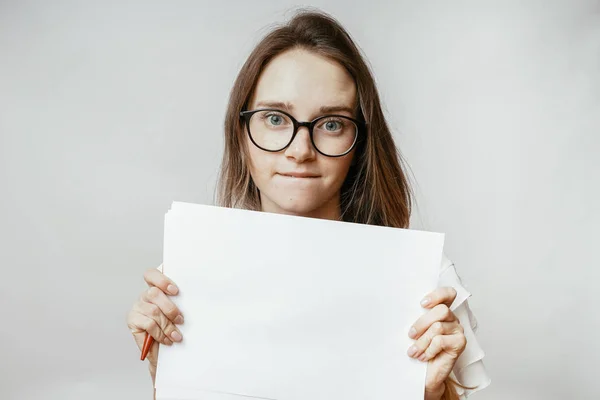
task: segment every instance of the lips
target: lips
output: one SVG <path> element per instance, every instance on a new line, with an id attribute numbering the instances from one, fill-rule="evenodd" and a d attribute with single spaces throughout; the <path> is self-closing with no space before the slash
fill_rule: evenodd
<path id="1" fill-rule="evenodd" d="M 320 176 L 318 175 L 313 173 L 305 172 L 299 172 L 293 171 L 295 172 L 281 172 L 277 174 L 285 177 L 298 178 L 317 178 Z"/>

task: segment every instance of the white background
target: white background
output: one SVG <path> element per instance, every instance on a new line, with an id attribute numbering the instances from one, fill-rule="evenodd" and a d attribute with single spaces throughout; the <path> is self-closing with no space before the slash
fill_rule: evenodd
<path id="1" fill-rule="evenodd" d="M 4 267 L 0 280 L 0 399 L 149 399 L 152 381 L 126 326 L 126 314 L 144 286 L 142 272 L 161 263 L 164 214 L 173 200 L 211 203 L 222 147 L 222 123 L 229 90 L 246 55 L 273 23 L 287 20 L 294 2 L 274 1 L 193 2 L 121 1 L 84 2 L 4 1 L 0 2 L 0 255 Z M 600 3 L 596 1 L 409 1 L 348 3 L 340 0 L 311 3 L 337 16 L 365 52 L 373 68 L 391 126 L 414 177 L 418 199 L 412 227 L 446 233 L 446 251 L 473 294 L 471 305 L 480 322 L 479 336 L 493 385 L 472 397 L 483 400 L 597 399 L 600 317 L 595 304 L 599 274 L 593 245 L 599 245 L 600 155 Z"/>

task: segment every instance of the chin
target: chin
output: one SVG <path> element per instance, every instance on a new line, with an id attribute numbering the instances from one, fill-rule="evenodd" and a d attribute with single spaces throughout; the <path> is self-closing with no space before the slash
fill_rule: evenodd
<path id="1" fill-rule="evenodd" d="M 287 214 L 303 216 L 307 216 L 311 214 L 320 207 L 316 204 L 301 202 L 285 202 L 281 204 L 277 204 L 278 207 L 283 213 Z"/>
<path id="2" fill-rule="evenodd" d="M 282 199 L 273 199 L 271 200 L 280 212 L 286 214 L 302 216 L 308 216 L 312 214 L 321 207 L 324 205 L 320 202 L 314 200 L 316 200 L 313 196 L 311 199 L 295 199 L 290 197 Z"/>

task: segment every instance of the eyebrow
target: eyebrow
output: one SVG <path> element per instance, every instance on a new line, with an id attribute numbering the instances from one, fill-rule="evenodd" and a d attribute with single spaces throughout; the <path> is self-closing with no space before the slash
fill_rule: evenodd
<path id="1" fill-rule="evenodd" d="M 293 111 L 294 107 L 291 103 L 287 102 L 280 102 L 264 101 L 256 103 L 256 107 L 275 108 L 282 109 L 289 112 Z M 319 112 L 324 114 L 340 112 L 346 112 L 354 116 L 356 110 L 351 107 L 343 105 L 337 105 L 335 106 L 324 106 L 320 107 Z"/>

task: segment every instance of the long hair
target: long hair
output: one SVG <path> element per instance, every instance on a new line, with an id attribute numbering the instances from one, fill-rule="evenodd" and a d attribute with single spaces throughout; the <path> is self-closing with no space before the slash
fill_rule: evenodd
<path id="1" fill-rule="evenodd" d="M 358 118 L 367 123 L 367 132 L 359 137 L 353 163 L 341 189 L 341 213 L 344 221 L 404 228 L 408 228 L 413 200 L 413 194 L 402 166 L 403 161 L 384 117 L 374 79 L 361 53 L 345 29 L 331 16 L 323 12 L 308 10 L 299 10 L 289 22 L 273 30 L 262 39 L 250 54 L 239 73 L 231 91 L 224 124 L 225 136 L 225 146 L 217 189 L 217 202 L 220 206 L 260 210 L 259 192 L 250 176 L 244 129 L 239 113 L 246 109 L 262 70 L 271 59 L 285 51 L 296 48 L 304 49 L 329 58 L 344 66 L 353 78 L 357 88 L 358 100 Z"/>
<path id="2" fill-rule="evenodd" d="M 326 12 L 301 9 L 286 23 L 275 28 L 261 40 L 251 53 L 239 72 L 231 91 L 224 124 L 225 136 L 225 145 L 217 189 L 217 204 L 226 207 L 260 210 L 260 197 L 259 192 L 250 175 L 244 128 L 239 112 L 245 110 L 254 92 L 259 76 L 266 65 L 276 56 L 288 50 L 299 48 L 327 57 L 344 66 L 353 78 L 357 88 L 358 100 L 358 118 L 367 123 L 367 134 L 360 137 L 355 154 L 355 159 L 341 188 L 341 208 L 343 221 L 403 228 L 408 228 L 414 196 L 403 167 L 405 163 L 395 144 L 382 110 L 380 99 L 373 76 L 361 52 L 342 25 Z M 449 378 L 445 383 L 446 389 L 442 400 L 459 400 L 454 385 L 461 386 Z"/>

